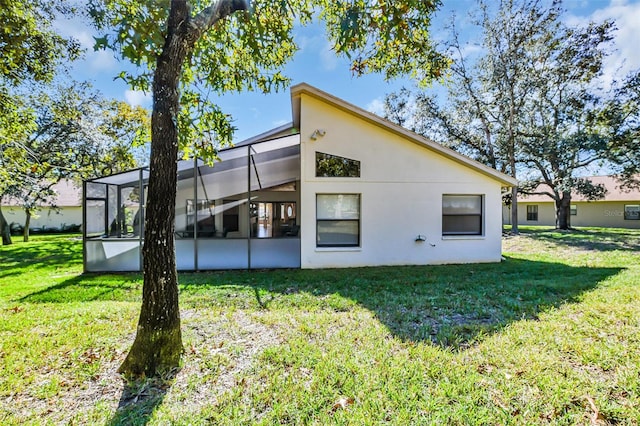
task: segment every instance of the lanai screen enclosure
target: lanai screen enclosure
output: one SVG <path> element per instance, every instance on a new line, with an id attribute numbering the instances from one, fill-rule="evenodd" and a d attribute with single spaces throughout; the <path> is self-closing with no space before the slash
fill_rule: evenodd
<path id="1" fill-rule="evenodd" d="M 200 160 L 178 161 L 178 179 L 176 205 L 175 233 L 177 266 L 179 270 L 241 269 L 260 268 L 300 268 L 299 214 L 300 196 L 300 135 L 295 134 L 265 141 L 242 144 L 219 152 L 220 161 L 210 167 Z M 84 182 L 84 271 L 139 271 L 142 265 L 141 256 L 144 237 L 144 214 L 148 167 Z"/>

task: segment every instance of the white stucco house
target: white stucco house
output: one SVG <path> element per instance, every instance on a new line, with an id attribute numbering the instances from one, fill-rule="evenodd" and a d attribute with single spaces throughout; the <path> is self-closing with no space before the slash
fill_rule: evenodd
<path id="1" fill-rule="evenodd" d="M 313 268 L 489 262 L 501 260 L 501 189 L 517 184 L 514 179 L 303 82 L 291 88 L 292 123 L 251 138 L 219 153 L 221 161 L 210 167 L 199 161 L 179 161 L 175 233 L 178 270 L 194 270 L 256 268 Z M 84 182 L 85 224 L 84 231 L 85 271 L 123 271 L 140 269 L 145 189 L 149 169 L 143 168 Z"/>
<path id="2" fill-rule="evenodd" d="M 570 208 L 570 222 L 572 227 L 593 227 L 640 228 L 640 189 L 624 189 L 614 176 L 589 176 L 588 180 L 597 185 L 602 185 L 606 190 L 604 198 L 597 200 L 589 200 L 577 193 L 573 193 Z M 554 199 L 544 194 L 518 195 L 518 224 L 525 225 L 556 226 Z M 505 205 L 503 214 L 505 219 L 505 224 L 510 224 L 511 213 Z M 549 189 L 544 185 L 540 185 L 534 192 L 541 192 Z"/>
<path id="3" fill-rule="evenodd" d="M 73 225 L 82 225 L 82 188 L 70 180 L 64 179 L 55 184 L 51 188 L 55 194 L 49 201 L 49 203 L 41 203 L 39 207 L 32 216 L 30 220 L 30 228 L 34 229 L 51 228 L 56 228 L 61 229 Z M 26 216 L 19 200 L 9 197 L 4 197 L 2 206 L 0 206 L 7 223 L 24 226 L 26 218 Z"/>

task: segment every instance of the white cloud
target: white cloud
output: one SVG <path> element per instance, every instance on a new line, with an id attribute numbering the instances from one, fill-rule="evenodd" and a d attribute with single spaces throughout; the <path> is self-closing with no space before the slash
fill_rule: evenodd
<path id="1" fill-rule="evenodd" d="M 384 116 L 384 103 L 383 98 L 379 97 L 374 99 L 367 104 L 365 109 L 370 112 L 382 117 Z"/>
<path id="2" fill-rule="evenodd" d="M 118 62 L 111 51 L 96 51 L 98 52 L 92 50 L 88 53 L 87 58 L 90 70 L 96 72 L 109 71 L 115 69 L 118 63 Z"/>
<path id="3" fill-rule="evenodd" d="M 335 70 L 338 64 L 338 58 L 333 50 L 333 46 L 327 40 L 321 49 L 319 54 L 322 65 L 325 70 L 330 71 Z"/>
<path id="4" fill-rule="evenodd" d="M 146 106 L 150 104 L 152 100 L 152 95 L 141 91 L 126 90 L 124 95 L 126 102 L 133 106 Z"/>
<path id="5" fill-rule="evenodd" d="M 80 44 L 81 48 L 85 50 L 84 61 L 88 70 L 93 73 L 97 73 L 105 71 L 111 71 L 117 67 L 117 61 L 112 51 L 104 50 L 98 51 L 94 51 L 95 39 L 91 28 L 78 18 L 67 20 L 59 20 L 55 22 L 56 29 L 63 37 L 71 37 L 77 40 Z"/>
<path id="6" fill-rule="evenodd" d="M 600 22 L 607 20 L 615 21 L 617 29 L 614 33 L 613 50 L 604 62 L 604 70 L 603 83 L 608 86 L 613 80 L 622 78 L 632 70 L 640 68 L 640 56 L 638 52 L 638 44 L 640 37 L 640 2 L 629 3 L 625 0 L 612 0 L 609 5 L 596 10 L 587 17 L 581 17 L 571 16 L 568 21 L 568 25 L 586 25 L 589 21 Z"/>

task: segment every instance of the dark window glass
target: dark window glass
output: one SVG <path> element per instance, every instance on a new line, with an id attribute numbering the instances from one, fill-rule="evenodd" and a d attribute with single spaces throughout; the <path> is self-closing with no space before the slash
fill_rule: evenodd
<path id="1" fill-rule="evenodd" d="M 316 177 L 360 177 L 360 161 L 319 152 L 316 152 Z"/>
<path id="2" fill-rule="evenodd" d="M 627 220 L 640 220 L 640 205 L 635 204 L 637 205 L 625 205 L 624 208 L 624 219 Z"/>
<path id="3" fill-rule="evenodd" d="M 536 205 L 527 205 L 527 221 L 538 221 L 538 206 Z"/>

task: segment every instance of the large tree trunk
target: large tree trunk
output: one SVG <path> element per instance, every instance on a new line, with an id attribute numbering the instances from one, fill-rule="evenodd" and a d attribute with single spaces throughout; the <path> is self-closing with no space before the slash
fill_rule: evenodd
<path id="1" fill-rule="evenodd" d="M 570 216 L 571 192 L 563 192 L 561 197 L 555 201 L 556 213 L 556 228 L 559 229 L 566 230 L 571 229 Z"/>
<path id="2" fill-rule="evenodd" d="M 178 367 L 182 349 L 178 295 L 178 286 L 175 256 L 174 229 L 178 147 L 179 81 L 187 51 L 186 42 L 175 24 L 169 30 L 163 51 L 157 62 L 153 85 L 152 137 L 148 193 L 145 216 L 145 237 L 143 249 L 143 266 L 144 274 L 142 306 L 135 341 L 119 372 L 128 375 L 139 376 L 143 374 L 149 376 Z"/>
<path id="3" fill-rule="evenodd" d="M 0 210 L 0 233 L 2 237 L 2 245 L 8 245 L 12 244 L 12 242 L 9 224 L 7 222 L 2 212 L 1 207 Z M 1 196 L 0 199 L 1 201 Z"/>
<path id="4" fill-rule="evenodd" d="M 204 9 L 194 20 L 190 16 L 190 6 L 186 0 L 172 0 L 167 25 L 167 34 L 163 50 L 157 61 L 153 85 L 152 137 L 148 195 L 146 205 L 143 262 L 144 277 L 142 306 L 135 340 L 127 357 L 119 369 L 120 374 L 153 376 L 158 372 L 172 370 L 179 366 L 182 344 L 178 298 L 178 287 L 174 241 L 178 146 L 178 130 L 177 126 L 180 103 L 179 85 L 183 64 L 201 34 L 219 20 L 238 10 L 248 9 L 247 0 L 217 0 L 211 7 Z"/>
<path id="5" fill-rule="evenodd" d="M 28 242 L 29 240 L 29 231 L 31 216 L 31 212 L 29 209 L 25 209 L 25 222 L 23 232 L 23 242 Z"/>

